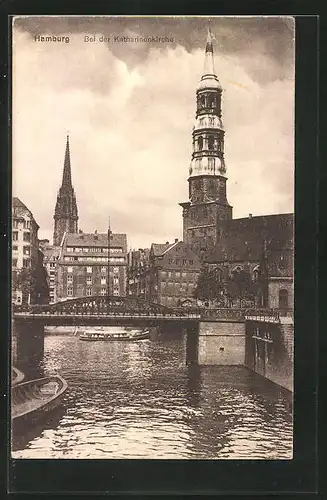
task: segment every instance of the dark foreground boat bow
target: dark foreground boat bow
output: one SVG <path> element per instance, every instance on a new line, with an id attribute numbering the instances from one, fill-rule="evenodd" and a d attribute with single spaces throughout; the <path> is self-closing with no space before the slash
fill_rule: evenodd
<path id="1" fill-rule="evenodd" d="M 61 404 L 62 399 L 67 388 L 67 383 L 60 375 L 55 375 L 24 382 L 16 385 L 12 387 L 12 420 L 14 426 L 23 422 L 30 423 L 34 423 L 47 418 L 50 412 Z"/>

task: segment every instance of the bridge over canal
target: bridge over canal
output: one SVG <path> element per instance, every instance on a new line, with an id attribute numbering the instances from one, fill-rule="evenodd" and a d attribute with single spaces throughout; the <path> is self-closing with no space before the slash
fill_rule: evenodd
<path id="1" fill-rule="evenodd" d="M 44 344 L 44 327 L 48 325 L 63 326 L 121 326 L 154 327 L 162 330 L 178 328 L 186 333 L 186 363 L 211 364 L 245 364 L 265 377 L 269 363 L 268 357 L 273 360 L 273 366 L 281 367 L 281 360 L 285 355 L 280 348 L 285 346 L 283 335 L 283 319 L 286 312 L 264 309 L 233 309 L 175 308 L 171 308 L 134 297 L 120 297 L 92 296 L 66 300 L 55 304 L 16 306 L 13 311 L 13 330 L 20 359 L 36 355 L 43 356 Z M 274 349 L 269 345 L 274 344 Z"/>

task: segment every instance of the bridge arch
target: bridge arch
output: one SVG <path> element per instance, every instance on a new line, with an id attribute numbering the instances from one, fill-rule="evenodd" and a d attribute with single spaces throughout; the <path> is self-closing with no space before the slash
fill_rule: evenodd
<path id="1" fill-rule="evenodd" d="M 131 314 L 135 313 L 152 314 L 168 314 L 174 311 L 173 309 L 156 303 L 151 303 L 143 299 L 136 297 L 125 297 L 96 295 L 64 300 L 53 304 L 43 305 L 38 305 L 30 306 L 30 309 L 34 312 L 40 311 L 51 314 L 57 314 L 61 315 L 66 314 L 78 315 L 83 314 L 89 314 L 102 315 L 110 313 L 120 313 Z"/>

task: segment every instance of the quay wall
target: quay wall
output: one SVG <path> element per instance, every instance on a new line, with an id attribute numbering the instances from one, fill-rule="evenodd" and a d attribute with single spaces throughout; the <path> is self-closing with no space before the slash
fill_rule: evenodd
<path id="1" fill-rule="evenodd" d="M 274 325 L 272 324 L 261 324 L 258 322 L 247 322 L 246 328 L 245 365 L 256 373 L 277 384 L 289 391 L 293 392 L 293 373 L 294 351 L 294 326 L 291 322 Z M 253 338 L 253 334 L 257 337 L 267 337 L 267 333 L 272 342 L 268 342 Z"/>

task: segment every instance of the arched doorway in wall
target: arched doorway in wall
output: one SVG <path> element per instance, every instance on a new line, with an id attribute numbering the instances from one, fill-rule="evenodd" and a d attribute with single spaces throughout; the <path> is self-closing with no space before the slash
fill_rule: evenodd
<path id="1" fill-rule="evenodd" d="M 288 295 L 288 290 L 284 289 L 280 289 L 279 292 L 279 308 L 282 309 L 287 309 L 289 306 L 288 302 L 289 300 Z"/>

